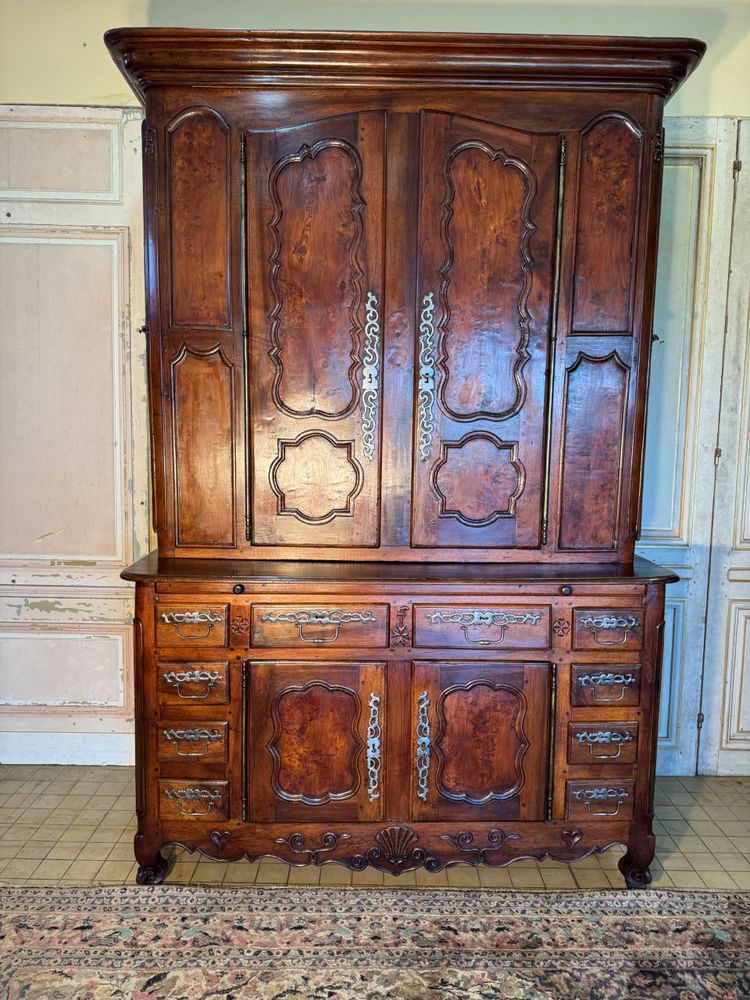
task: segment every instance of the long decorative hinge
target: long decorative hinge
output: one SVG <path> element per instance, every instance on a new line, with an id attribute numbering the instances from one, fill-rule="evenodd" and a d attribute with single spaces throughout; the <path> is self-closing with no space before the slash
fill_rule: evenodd
<path id="1" fill-rule="evenodd" d="M 367 295 L 365 310 L 365 319 L 362 384 L 361 399 L 362 443 L 364 457 L 369 461 L 374 460 L 378 410 L 379 382 L 379 367 L 380 329 L 377 296 L 370 290 Z"/>
<path id="2" fill-rule="evenodd" d="M 429 773 L 431 757 L 431 731 L 429 717 L 429 710 L 430 702 L 428 693 L 425 689 L 419 697 L 418 704 L 418 714 L 416 728 L 416 748 L 415 763 L 417 774 L 417 797 L 423 801 L 427 801 L 429 789 Z"/>
<path id="3" fill-rule="evenodd" d="M 561 136 L 560 141 L 560 165 L 562 166 L 566 164 L 567 160 L 567 140 L 565 136 Z"/>
<path id="4" fill-rule="evenodd" d="M 380 696 L 371 691 L 368 704 L 370 711 L 367 732 L 367 763 L 369 787 L 368 792 L 369 801 L 373 802 L 379 798 L 380 794 L 379 788 L 381 763 L 381 738 L 382 732 L 380 722 Z"/>
<path id="5" fill-rule="evenodd" d="M 423 296 L 420 316 L 418 405 L 419 461 L 427 461 L 430 455 L 434 429 L 435 376 L 434 309 L 434 294 L 430 292 Z"/>

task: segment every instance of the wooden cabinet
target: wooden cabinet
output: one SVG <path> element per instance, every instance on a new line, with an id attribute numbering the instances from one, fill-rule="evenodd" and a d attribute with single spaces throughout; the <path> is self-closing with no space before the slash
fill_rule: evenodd
<path id="1" fill-rule="evenodd" d="M 147 110 L 143 134 L 154 521 L 160 550 L 125 573 L 137 583 L 138 858 L 144 882 L 164 876 L 160 846 L 175 841 L 224 859 L 269 854 L 296 864 L 334 862 L 395 872 L 455 863 L 505 864 L 519 855 L 572 859 L 620 840 L 629 846 L 622 868 L 628 884 L 647 884 L 664 586 L 671 574 L 633 560 L 639 510 L 663 143 L 663 104 L 698 62 L 704 47 L 694 40 L 197 31 L 120 29 L 106 34 L 110 50 Z"/>

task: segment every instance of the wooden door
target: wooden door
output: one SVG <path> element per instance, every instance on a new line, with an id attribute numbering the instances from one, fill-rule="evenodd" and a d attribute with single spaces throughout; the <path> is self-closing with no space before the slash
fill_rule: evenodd
<path id="1" fill-rule="evenodd" d="M 383 242 L 384 114 L 370 112 L 335 117 L 272 132 L 252 132 L 247 134 L 248 260 L 250 324 L 252 511 L 250 529 L 253 545 L 333 546 L 378 546 L 380 517 L 380 409 Z"/>
<path id="2" fill-rule="evenodd" d="M 383 814 L 383 763 L 382 756 L 385 702 L 384 664 L 372 663 L 289 663 L 251 662 L 246 665 L 249 680 L 246 706 L 249 773 L 246 777 L 249 808 L 248 819 L 252 822 L 295 820 L 300 822 L 357 821 L 378 820 Z"/>
<path id="3" fill-rule="evenodd" d="M 550 718 L 549 665 L 544 663 L 450 662 L 417 662 L 413 666 L 411 799 L 413 820 L 427 821 L 462 820 L 472 821 L 545 819 Z"/>
<path id="4" fill-rule="evenodd" d="M 418 336 L 415 407 L 413 546 L 538 548 L 543 528 L 547 370 L 555 267 L 555 246 L 560 137 L 515 131 L 493 123 L 440 113 L 422 112 L 421 124 L 422 147 L 419 218 Z"/>

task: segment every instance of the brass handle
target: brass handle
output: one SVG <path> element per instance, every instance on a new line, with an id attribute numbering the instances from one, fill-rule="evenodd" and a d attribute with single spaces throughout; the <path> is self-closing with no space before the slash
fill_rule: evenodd
<path id="1" fill-rule="evenodd" d="M 164 623 L 175 625 L 176 634 L 182 639 L 191 640 L 208 638 L 214 625 L 223 622 L 223 617 L 215 611 L 204 612 L 198 611 L 191 612 L 176 612 L 162 613 L 161 618 Z M 180 631 L 181 625 L 197 625 L 204 624 L 206 628 L 205 632 L 195 635 L 185 635 Z"/>
<path id="2" fill-rule="evenodd" d="M 190 671 L 182 673 L 170 672 L 161 674 L 164 680 L 168 685 L 174 685 L 178 697 L 184 700 L 201 700 L 208 697 L 214 685 L 219 681 L 221 674 L 215 671 Z M 184 694 L 181 689 L 181 684 L 196 684 L 204 682 L 205 688 L 198 694 Z"/>
<path id="3" fill-rule="evenodd" d="M 631 630 L 637 626 L 637 620 L 631 616 L 627 618 L 622 617 L 601 615 L 603 616 L 588 616 L 580 618 L 580 624 L 591 632 L 595 642 L 600 645 L 622 645 L 626 643 Z M 614 629 L 625 629 L 622 638 L 609 640 L 598 637 L 600 632 Z"/>

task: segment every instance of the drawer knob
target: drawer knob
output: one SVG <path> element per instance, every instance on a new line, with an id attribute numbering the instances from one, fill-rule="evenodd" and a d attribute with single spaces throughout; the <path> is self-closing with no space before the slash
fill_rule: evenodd
<path id="1" fill-rule="evenodd" d="M 233 592 L 236 594 L 243 594 L 245 591 L 245 586 L 240 583 L 233 585 Z"/>
<path id="2" fill-rule="evenodd" d="M 573 589 L 570 585 L 565 585 L 560 587 L 560 593 L 564 596 L 569 596 L 573 593 Z"/>

